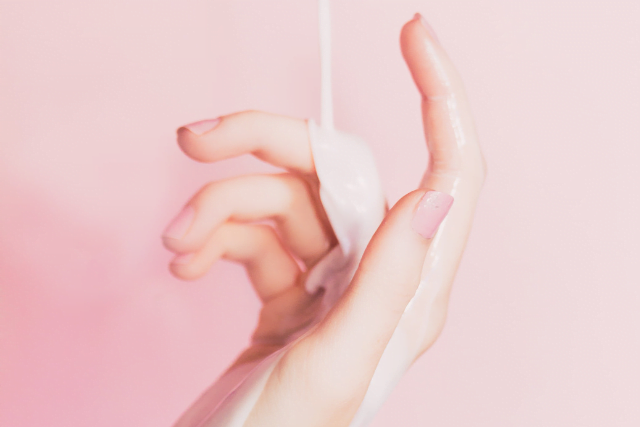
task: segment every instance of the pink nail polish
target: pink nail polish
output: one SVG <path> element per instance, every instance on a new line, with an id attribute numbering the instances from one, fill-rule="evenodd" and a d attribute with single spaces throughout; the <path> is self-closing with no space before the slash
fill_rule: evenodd
<path id="1" fill-rule="evenodd" d="M 439 226 L 446 216 L 454 200 L 449 194 L 435 191 L 428 191 L 420 201 L 412 221 L 412 229 L 425 238 L 430 239 L 434 236 Z"/>
<path id="2" fill-rule="evenodd" d="M 185 265 L 191 262 L 191 261 L 194 257 L 194 253 L 187 253 L 185 254 L 181 254 L 175 257 L 171 262 L 171 264 L 184 265 Z"/>
<path id="3" fill-rule="evenodd" d="M 217 126 L 220 122 L 220 118 L 204 120 L 185 125 L 184 127 L 193 133 L 199 136 L 211 130 Z"/>
<path id="4" fill-rule="evenodd" d="M 427 31 L 432 38 L 436 41 L 439 42 L 439 40 L 434 30 L 433 29 L 426 20 L 419 12 L 414 15 L 414 19 L 419 18 L 420 21 L 423 26 Z"/>
<path id="5" fill-rule="evenodd" d="M 195 215 L 195 210 L 190 206 L 186 206 L 173 220 L 164 231 L 163 236 L 164 238 L 181 239 L 185 234 L 189 228 L 192 222 Z"/>

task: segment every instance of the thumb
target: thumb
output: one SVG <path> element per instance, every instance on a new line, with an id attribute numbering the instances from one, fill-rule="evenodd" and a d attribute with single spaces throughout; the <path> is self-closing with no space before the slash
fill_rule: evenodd
<path id="1" fill-rule="evenodd" d="M 308 338 L 308 343 L 313 346 L 307 354 L 322 360 L 306 360 L 312 367 L 317 362 L 330 369 L 317 369 L 323 376 L 321 385 L 339 384 L 340 389 L 339 396 L 364 394 L 379 361 L 405 309 L 419 285 L 423 264 L 432 239 L 453 203 L 453 198 L 448 194 L 434 191 L 416 190 L 404 196 L 389 212 L 369 243 L 348 290 Z"/>

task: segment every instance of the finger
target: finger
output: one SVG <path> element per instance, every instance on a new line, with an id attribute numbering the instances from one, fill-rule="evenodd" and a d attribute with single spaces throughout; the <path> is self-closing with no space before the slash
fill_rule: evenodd
<path id="1" fill-rule="evenodd" d="M 417 15 L 403 27 L 401 34 L 401 46 L 403 55 L 422 98 L 422 109 L 424 130 L 430 157 L 428 173 L 434 175 L 434 179 L 426 184 L 427 188 L 434 188 L 441 191 L 450 191 L 451 183 L 446 177 L 459 175 L 465 170 L 478 169 L 475 164 L 484 162 L 478 147 L 474 126 L 463 85 L 458 73 L 426 21 L 421 15 Z"/>
<path id="2" fill-rule="evenodd" d="M 286 246 L 308 266 L 312 265 L 337 242 L 319 201 L 312 196 L 315 192 L 307 181 L 297 176 L 289 174 L 277 175 L 252 175 L 237 177 L 208 184 L 191 199 L 183 211 L 166 230 L 163 237 L 164 244 L 168 249 L 180 253 L 196 252 L 204 245 L 215 228 L 228 220 L 242 222 L 274 219 Z M 186 210 L 188 218 L 184 219 Z"/>
<path id="3" fill-rule="evenodd" d="M 300 384 L 302 377 L 309 388 L 298 401 L 296 396 L 291 397 L 294 406 L 305 407 L 309 401 L 339 404 L 356 401 L 355 409 L 363 397 L 380 358 L 406 307 L 419 285 L 423 262 L 433 236 L 439 224 L 447 213 L 454 199 L 443 193 L 417 190 L 402 198 L 390 211 L 368 245 L 358 269 L 349 287 L 343 296 L 314 331 L 302 339 L 283 357 L 277 379 L 267 385 L 277 387 Z"/>
<path id="4" fill-rule="evenodd" d="M 422 343 L 416 356 L 433 344 L 444 324 L 447 311 L 448 296 L 471 229 L 475 208 L 486 174 L 486 164 L 479 145 L 471 112 L 460 76 L 423 17 L 418 14 L 404 26 L 401 33 L 401 48 L 406 62 L 422 97 L 422 111 L 425 135 L 430 156 L 429 164 L 420 187 L 446 192 L 455 197 L 456 202 L 440 227 L 439 238 L 432 244 L 423 266 L 423 283 L 422 290 L 405 314 L 406 322 L 424 326 L 413 328 L 408 340 Z"/>
<path id="5" fill-rule="evenodd" d="M 191 280 L 196 279 L 204 275 L 215 261 L 221 258 L 241 263 L 245 266 L 248 274 L 260 298 L 264 301 L 271 299 L 293 285 L 300 272 L 298 265 L 284 247 L 273 229 L 266 225 L 252 225 L 227 222 L 216 229 L 204 246 L 198 252 L 178 255 L 170 264 L 170 268 L 173 274 L 182 279 Z"/>
<path id="6" fill-rule="evenodd" d="M 217 119 L 199 122 L 184 126 L 178 129 L 178 142 L 183 151 L 193 159 L 204 162 L 213 162 L 249 153 L 276 166 L 307 174 L 315 173 L 310 146 L 306 121 L 279 115 L 256 111 L 246 111 L 223 116 Z"/>

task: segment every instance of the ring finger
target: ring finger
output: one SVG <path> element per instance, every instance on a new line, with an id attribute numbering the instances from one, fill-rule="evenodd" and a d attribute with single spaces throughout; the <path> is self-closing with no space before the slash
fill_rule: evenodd
<path id="1" fill-rule="evenodd" d="M 183 279 L 191 280 L 196 279 L 204 275 L 215 261 L 222 258 L 244 264 L 253 285 L 260 298 L 264 301 L 271 299 L 290 287 L 295 283 L 300 271 L 298 265 L 283 246 L 273 228 L 266 225 L 246 224 L 227 222 L 217 228 L 206 243 L 195 253 L 178 255 L 171 263 L 170 268 L 173 274 Z"/>
<path id="2" fill-rule="evenodd" d="M 204 187 L 190 200 L 182 211 L 166 230 L 163 236 L 163 242 L 168 249 L 180 253 L 196 252 L 202 248 L 216 228 L 227 221 L 246 222 L 273 219 L 276 223 L 277 227 L 286 246 L 309 267 L 315 263 L 336 243 L 336 239 L 316 196 L 318 189 L 312 188 L 312 184 L 300 177 L 286 173 L 274 175 L 248 175 L 210 183 Z"/>

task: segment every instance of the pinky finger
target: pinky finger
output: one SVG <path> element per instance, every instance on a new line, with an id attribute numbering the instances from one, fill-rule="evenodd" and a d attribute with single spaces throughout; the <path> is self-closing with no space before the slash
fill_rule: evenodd
<path id="1" fill-rule="evenodd" d="M 266 301 L 280 293 L 294 284 L 300 272 L 299 266 L 284 247 L 272 227 L 266 225 L 246 224 L 230 222 L 226 222 L 218 228 L 201 249 L 194 253 L 177 255 L 170 264 L 170 271 L 179 278 L 187 280 L 194 280 L 203 276 L 218 259 L 225 259 L 241 263 L 244 265 L 257 293 L 262 300 Z"/>

